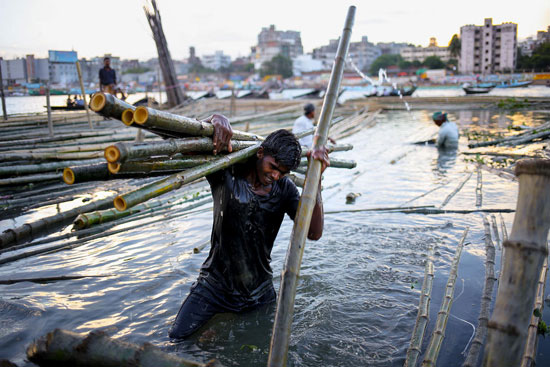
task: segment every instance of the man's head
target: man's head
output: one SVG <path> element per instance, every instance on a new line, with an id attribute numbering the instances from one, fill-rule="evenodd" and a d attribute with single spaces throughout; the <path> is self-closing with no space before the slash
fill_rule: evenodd
<path id="1" fill-rule="evenodd" d="M 259 181 L 264 185 L 268 185 L 281 178 L 299 165 L 301 157 L 301 147 L 298 141 L 292 133 L 286 130 L 282 129 L 270 134 L 262 143 L 257 153 L 257 157 L 256 168 Z"/>
<path id="2" fill-rule="evenodd" d="M 432 118 L 434 122 L 437 126 L 441 126 L 446 120 L 447 122 L 447 114 L 440 111 L 433 113 Z"/>
<path id="3" fill-rule="evenodd" d="M 315 107 L 313 104 L 309 103 L 305 105 L 304 106 L 304 115 L 309 118 L 312 119 L 314 118 L 315 111 Z"/>
<path id="4" fill-rule="evenodd" d="M 110 67 L 110 59 L 109 57 L 105 57 L 103 61 L 104 61 L 104 66 L 106 67 Z"/>

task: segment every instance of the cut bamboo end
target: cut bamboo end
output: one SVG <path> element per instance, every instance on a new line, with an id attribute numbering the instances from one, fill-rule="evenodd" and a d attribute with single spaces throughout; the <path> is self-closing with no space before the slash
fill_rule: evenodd
<path id="1" fill-rule="evenodd" d="M 73 223 L 73 228 L 79 230 L 85 228 L 87 223 L 82 217 L 77 217 L 77 218 Z"/>
<path id="2" fill-rule="evenodd" d="M 121 164 L 117 163 L 110 163 L 112 162 L 108 163 L 108 169 L 111 173 L 115 174 L 119 172 L 121 167 Z"/>
<path id="3" fill-rule="evenodd" d="M 99 92 L 95 94 L 94 95 L 89 105 L 91 109 L 95 112 L 101 111 L 104 107 L 106 103 L 106 97 L 104 93 L 103 92 Z"/>
<path id="4" fill-rule="evenodd" d="M 137 107 L 133 114 L 134 120 L 135 122 L 139 124 L 143 124 L 147 122 L 149 115 L 147 108 L 143 106 Z"/>
<path id="5" fill-rule="evenodd" d="M 105 159 L 110 163 L 115 163 L 119 160 L 121 155 L 119 149 L 115 146 L 110 146 L 105 149 L 104 154 Z"/>
<path id="6" fill-rule="evenodd" d="M 127 204 L 125 200 L 122 196 L 117 196 L 114 200 L 114 205 L 117 210 L 122 211 L 126 210 L 127 208 Z"/>
<path id="7" fill-rule="evenodd" d="M 125 125 L 130 126 L 133 124 L 134 120 L 134 111 L 131 110 L 131 109 L 127 109 L 123 111 L 121 116 L 121 120 Z"/>
<path id="8" fill-rule="evenodd" d="M 68 168 L 64 168 L 63 173 L 63 180 L 66 184 L 70 185 L 74 184 L 75 180 L 75 175 L 71 168 L 67 167 Z"/>

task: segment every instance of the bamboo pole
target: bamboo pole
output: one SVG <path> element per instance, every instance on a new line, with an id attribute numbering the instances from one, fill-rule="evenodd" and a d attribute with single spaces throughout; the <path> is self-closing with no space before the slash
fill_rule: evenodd
<path id="1" fill-rule="evenodd" d="M 477 174 L 476 193 L 476 205 L 478 208 L 482 206 L 482 172 L 480 167 L 478 165 L 477 170 Z"/>
<path id="2" fill-rule="evenodd" d="M 544 258 L 548 256 L 547 238 L 550 221 L 550 160 L 525 160 L 517 163 L 516 172 L 519 182 L 519 189 L 516 214 L 509 239 L 503 243 L 505 256 L 500 278 L 500 282 L 494 309 L 489 325 L 488 337 L 483 365 L 489 367 L 496 367 L 519 366 L 524 350 L 528 327 L 536 294 L 536 287 L 543 265 Z"/>
<path id="3" fill-rule="evenodd" d="M 483 213 L 511 213 L 516 210 L 510 209 L 498 209 L 494 208 L 488 209 L 479 209 L 449 210 L 433 208 L 432 209 L 433 205 L 427 205 L 425 206 L 399 207 L 377 208 L 374 209 L 370 208 L 365 208 L 325 211 L 325 214 L 333 214 L 351 212 L 387 211 L 398 212 L 408 214 L 422 214 L 426 215 L 445 214 L 460 214 Z"/>
<path id="4" fill-rule="evenodd" d="M 288 348 L 294 303 L 299 271 L 306 238 L 311 220 L 312 211 L 316 202 L 321 174 L 321 162 L 317 160 L 311 160 L 309 166 L 297 213 L 294 222 L 294 226 L 282 274 L 282 278 L 269 353 L 268 362 L 268 367 L 281 367 L 286 366 Z M 315 135 L 313 139 L 315 148 L 321 148 L 326 144 L 329 127 L 338 96 L 348 50 L 355 13 L 355 6 L 350 6 L 347 15 L 328 86 Z"/>
<path id="5" fill-rule="evenodd" d="M 185 156 L 181 158 L 168 160 L 132 161 L 121 163 L 108 163 L 108 169 L 112 174 L 133 173 L 146 173 L 164 171 L 176 171 L 194 167 L 216 160 L 216 156 L 201 155 L 199 156 Z"/>
<path id="6" fill-rule="evenodd" d="M 487 325 L 489 321 L 493 290 L 496 280 L 494 266 L 495 268 L 495 247 L 491 238 L 491 228 L 488 220 L 485 215 L 483 218 L 485 237 L 484 235 L 486 256 L 485 265 L 485 281 L 482 293 L 480 310 L 478 320 L 478 325 L 471 345 L 462 367 L 474 367 L 478 366 L 478 362 L 487 333 Z"/>
<path id="7" fill-rule="evenodd" d="M 176 133 L 181 135 L 181 137 L 196 136 L 212 136 L 214 133 L 214 128 L 212 124 L 195 119 L 182 116 L 168 112 L 156 110 L 145 106 L 136 107 L 133 117 L 135 123 L 144 127 L 154 129 L 160 131 L 165 131 L 172 134 Z M 261 137 L 254 134 L 233 130 L 233 140 L 249 140 L 253 141 L 262 140 Z"/>
<path id="8" fill-rule="evenodd" d="M 0 161 L 32 161 L 55 160 L 77 160 L 82 159 L 82 160 L 99 158 L 103 156 L 103 152 L 99 151 L 92 151 L 90 152 L 81 152 L 67 153 L 49 152 L 27 153 L 12 153 L 0 154 Z"/>
<path id="9" fill-rule="evenodd" d="M 527 335 L 527 339 L 523 356 L 521 367 L 534 367 L 536 364 L 536 353 L 538 341 L 538 328 L 539 322 L 542 318 L 542 316 L 536 316 L 534 312 L 531 316 L 531 318 Z M 545 257 L 543 268 L 539 280 L 537 288 L 534 310 L 538 310 L 541 315 L 544 307 L 544 290 L 548 269 L 548 259 Z"/>
<path id="10" fill-rule="evenodd" d="M 43 173 L 45 174 L 40 174 L 24 176 L 12 178 L 0 179 L 0 186 L 10 186 L 24 184 L 59 180 L 63 177 L 61 173 Z"/>
<path id="11" fill-rule="evenodd" d="M 54 136 L 53 125 L 51 113 L 50 93 L 50 83 L 48 79 L 46 87 L 46 99 L 47 109 L 48 125 L 49 135 L 50 137 Z"/>
<path id="12" fill-rule="evenodd" d="M 106 148 L 104 154 L 107 161 L 111 163 L 122 163 L 130 160 L 147 159 L 153 156 L 172 156 L 178 153 L 197 152 L 211 152 L 215 149 L 211 138 L 202 138 L 169 139 L 164 141 L 140 143 L 117 143 Z M 246 141 L 231 141 L 233 151 L 238 151 L 256 145 L 256 142 Z"/>
<path id="13" fill-rule="evenodd" d="M 3 59 L 4 58 L 0 57 L 0 95 L 2 106 L 3 114 L 3 118 L 6 122 L 8 120 L 7 113 L 5 97 L 3 81 L 2 70 L 2 63 Z"/>
<path id="14" fill-rule="evenodd" d="M 85 138 L 94 137 L 99 137 L 112 135 L 114 136 L 116 132 L 114 131 L 96 131 L 92 132 L 84 132 L 68 134 L 61 134 L 54 137 L 38 137 L 30 139 L 23 139 L 11 138 L 7 141 L 0 142 L 0 148 L 10 148 L 23 145 L 27 146 L 31 146 L 36 145 L 42 143 L 49 143 L 58 141 L 62 141 Z"/>
<path id="15" fill-rule="evenodd" d="M 55 276 L 51 277 L 29 278 L 14 278 L 10 279 L 0 280 L 0 284 L 5 285 L 9 285 L 24 282 L 43 283 L 47 283 L 59 281 L 74 280 L 86 278 L 108 277 L 113 275 L 70 275 L 68 276 Z"/>
<path id="16" fill-rule="evenodd" d="M 435 366 L 443 339 L 444 338 L 446 326 L 451 309 L 458 267 L 464 244 L 469 229 L 467 226 L 464 231 L 461 239 L 457 247 L 451 266 L 450 274 L 447 282 L 442 304 L 439 311 L 434 330 L 430 339 L 422 365 L 424 367 Z"/>
<path id="17" fill-rule="evenodd" d="M 449 201 L 462 189 L 465 184 L 471 177 L 473 173 L 471 171 L 460 184 L 447 196 L 440 206 L 439 209 L 441 209 L 445 206 L 446 206 Z"/>
<path id="18" fill-rule="evenodd" d="M 98 163 L 98 164 L 70 167 L 64 168 L 62 176 L 63 180 L 66 184 L 71 185 L 75 183 L 94 181 L 102 181 L 132 178 L 142 178 L 152 176 L 165 176 L 175 171 L 173 170 L 166 170 L 152 171 L 147 173 L 141 172 L 129 172 L 113 174 L 109 169 L 109 163 Z"/>
<path id="19" fill-rule="evenodd" d="M 113 118 L 121 120 L 123 112 L 128 109 L 134 110 L 137 108 L 123 101 L 108 93 L 98 92 L 92 98 L 90 102 L 90 108 L 95 112 L 105 117 L 109 118 Z"/>
<path id="20" fill-rule="evenodd" d="M 434 275 L 434 268 L 433 264 L 434 248 L 430 247 L 425 265 L 425 270 L 422 288 L 420 294 L 420 298 L 417 316 L 410 343 L 410 345 L 407 351 L 404 367 L 415 367 L 419 356 L 420 356 L 422 343 L 429 318 L 429 308 L 431 297 Z"/>
<path id="21" fill-rule="evenodd" d="M 62 329 L 56 329 L 30 344 L 26 351 L 28 360 L 40 366 L 74 366 L 83 367 L 120 366 L 131 367 L 135 366 L 150 367 L 162 366 L 167 367 L 208 367 L 221 366 L 217 361 L 213 360 L 205 364 L 184 359 L 175 355 L 166 353 L 148 343 L 139 346 L 111 338 L 101 331 L 93 331 L 86 336 Z"/>
<path id="22" fill-rule="evenodd" d="M 357 165 L 356 161 L 352 160 L 335 159 L 331 158 L 330 161 L 330 167 L 333 168 L 339 168 L 352 169 L 356 167 Z M 307 167 L 308 163 L 308 159 L 304 159 L 300 161 L 299 167 Z"/>
<path id="23" fill-rule="evenodd" d="M 193 248 L 193 253 L 200 253 L 205 247 L 209 245 L 211 241 L 210 240 L 210 239 Z"/>
<path id="24" fill-rule="evenodd" d="M 220 157 L 214 161 L 190 169 L 173 175 L 140 188 L 123 195 L 118 196 L 114 201 L 114 205 L 120 212 L 135 205 L 146 201 L 150 199 L 180 188 L 181 186 L 230 166 L 231 165 L 249 158 L 255 154 L 261 144 L 256 144 L 243 150 L 239 151 Z"/>
<path id="25" fill-rule="evenodd" d="M 89 111 L 88 104 L 86 98 L 86 92 L 84 87 L 81 69 L 79 61 L 77 59 L 76 63 L 76 67 L 79 79 L 80 86 L 85 109 L 88 122 L 90 129 L 93 130 L 93 127 Z"/>
<path id="26" fill-rule="evenodd" d="M 491 219 L 494 236 L 496 240 L 497 249 L 501 250 L 501 241 L 500 239 L 498 227 L 495 215 L 493 215 L 495 214 L 491 215 Z"/>
<path id="27" fill-rule="evenodd" d="M 114 197 L 111 196 L 101 200 L 97 200 L 81 206 L 47 217 L 41 219 L 33 222 L 27 223 L 15 228 L 6 230 L 0 234 L 0 249 L 5 249 L 12 246 L 12 244 L 25 242 L 34 237 L 36 237 L 42 233 L 55 230 L 57 225 L 66 221 L 74 219 L 78 214 L 95 210 L 103 209 L 110 206 Z"/>
<path id="28" fill-rule="evenodd" d="M 501 213 L 500 217 L 501 223 L 501 229 L 503 236 L 502 240 L 505 241 L 509 240 L 508 239 L 508 235 L 506 226 L 503 218 Z"/>

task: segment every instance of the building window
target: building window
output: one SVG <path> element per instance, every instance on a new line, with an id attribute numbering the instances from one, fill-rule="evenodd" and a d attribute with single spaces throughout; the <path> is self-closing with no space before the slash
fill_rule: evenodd
<path id="1" fill-rule="evenodd" d="M 489 42 L 487 41 L 484 43 L 487 45 L 489 45 Z"/>
<path id="2" fill-rule="evenodd" d="M 486 57 L 485 62 L 488 62 L 488 58 L 487 59 Z"/>

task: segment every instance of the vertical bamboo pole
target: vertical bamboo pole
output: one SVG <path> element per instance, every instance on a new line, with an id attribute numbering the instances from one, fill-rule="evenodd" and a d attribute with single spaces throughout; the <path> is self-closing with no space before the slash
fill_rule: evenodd
<path id="1" fill-rule="evenodd" d="M 1 65 L 2 65 L 3 58 L 1 56 L 0 58 L 0 95 L 2 104 L 3 116 L 4 120 L 6 121 L 8 120 L 7 115 L 6 105 L 5 98 L 3 83 L 2 69 Z"/>
<path id="2" fill-rule="evenodd" d="M 161 82 L 161 70 L 159 65 L 158 73 L 158 84 L 159 102 L 159 109 L 161 108 L 162 104 L 162 99 Z M 159 63 L 160 64 L 160 60 L 159 58 Z"/>
<path id="3" fill-rule="evenodd" d="M 52 136 L 54 135 L 53 129 L 53 125 L 51 113 L 50 93 L 50 81 L 48 80 L 46 87 L 46 95 L 47 111 L 48 123 L 49 135 Z"/>
<path id="4" fill-rule="evenodd" d="M 82 74 L 80 64 L 78 60 L 76 62 L 76 66 L 80 84 L 82 96 L 84 102 L 84 106 L 86 111 L 87 118 L 89 125 L 90 129 L 93 130 L 93 127 L 89 110 L 86 98 L 86 94 L 83 82 Z"/>
<path id="5" fill-rule="evenodd" d="M 309 165 L 305 184 L 294 222 L 294 226 L 282 274 L 281 283 L 268 360 L 268 367 L 281 367 L 286 366 L 288 349 L 294 304 L 300 266 L 303 254 L 306 237 L 310 226 L 312 212 L 316 201 L 321 173 L 321 162 L 317 160 L 311 160 Z M 315 148 L 319 148 L 325 145 L 342 78 L 356 10 L 355 6 L 350 6 L 347 15 L 328 86 L 315 135 L 313 140 Z"/>
<path id="6" fill-rule="evenodd" d="M 493 313 L 488 325 L 488 335 L 483 365 L 487 367 L 515 367 L 520 365 L 523 354 L 537 289 L 537 285 L 545 259 L 548 255 L 547 241 L 550 224 L 550 160 L 534 159 L 517 162 L 516 171 L 519 183 L 517 207 L 510 238 L 503 243 L 505 255 L 503 267 L 501 271 L 500 282 Z"/>

